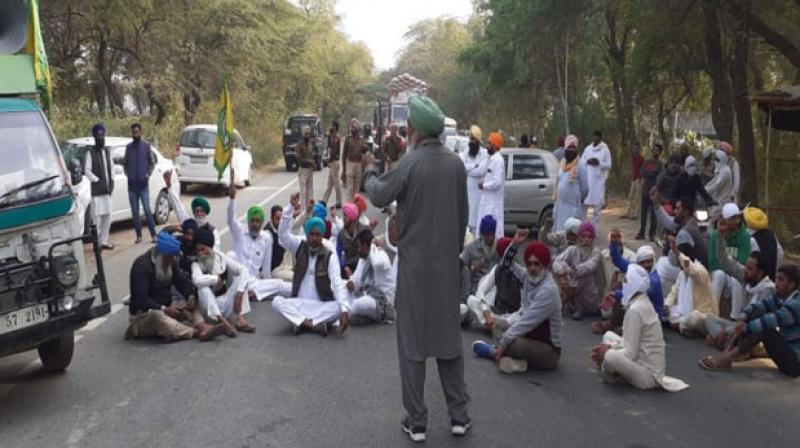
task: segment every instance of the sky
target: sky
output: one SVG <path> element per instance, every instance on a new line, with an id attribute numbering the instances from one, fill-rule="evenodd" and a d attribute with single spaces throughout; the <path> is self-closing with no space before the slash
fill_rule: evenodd
<path id="1" fill-rule="evenodd" d="M 393 68 L 396 54 L 403 47 L 403 36 L 411 25 L 424 19 L 446 16 L 466 19 L 472 11 L 471 0 L 336 0 L 336 12 L 342 19 L 342 30 L 354 41 L 362 41 L 369 47 L 372 53 L 377 71 Z"/>

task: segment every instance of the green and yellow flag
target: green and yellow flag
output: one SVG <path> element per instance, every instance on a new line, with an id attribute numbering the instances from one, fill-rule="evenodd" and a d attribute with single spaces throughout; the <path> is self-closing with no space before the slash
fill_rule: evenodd
<path id="1" fill-rule="evenodd" d="M 220 98 L 217 122 L 216 140 L 214 160 L 214 165 L 218 173 L 218 180 L 222 178 L 224 172 L 230 164 L 235 138 L 234 127 L 234 120 L 231 100 L 226 81 L 223 81 L 223 87 Z"/>
<path id="2" fill-rule="evenodd" d="M 29 0 L 29 21 L 27 42 L 25 52 L 34 56 L 34 65 L 35 85 L 41 96 L 44 109 L 49 109 L 52 96 L 52 85 L 50 76 L 49 67 L 39 21 L 39 0 Z"/>

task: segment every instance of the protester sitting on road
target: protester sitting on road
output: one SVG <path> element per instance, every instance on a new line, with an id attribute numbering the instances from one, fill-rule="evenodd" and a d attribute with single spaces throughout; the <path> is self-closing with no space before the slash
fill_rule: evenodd
<path id="1" fill-rule="evenodd" d="M 359 216 L 357 206 L 351 203 L 346 203 L 343 207 L 344 225 L 338 232 L 336 246 L 342 264 L 342 278 L 348 278 L 352 275 L 356 268 L 359 260 L 355 240 L 356 236 L 363 230 L 369 228 L 359 222 Z"/>
<path id="2" fill-rule="evenodd" d="M 683 169 L 678 178 L 675 195 L 676 199 L 688 198 L 697 202 L 698 196 L 703 200 L 703 204 L 707 207 L 711 207 L 717 205 L 713 198 L 709 195 L 703 185 L 695 157 L 691 156 L 687 156 L 683 165 Z"/>
<path id="3" fill-rule="evenodd" d="M 227 335 L 231 337 L 236 337 L 236 331 L 254 333 L 256 328 L 248 323 L 244 315 L 250 312 L 250 304 L 246 297 L 250 276 L 246 268 L 225 254 L 214 250 L 215 241 L 213 232 L 205 227 L 200 227 L 195 234 L 195 240 L 197 259 L 192 265 L 192 280 L 197 290 L 201 310 L 206 319 L 223 324 Z"/>
<path id="4" fill-rule="evenodd" d="M 176 259 L 181 249 L 181 243 L 173 236 L 163 231 L 158 234 L 155 247 L 138 257 L 131 266 L 130 281 L 129 326 L 125 334 L 125 339 L 136 339 L 157 337 L 169 342 L 197 337 L 202 341 L 208 340 L 222 333 L 222 327 L 207 325 L 197 312 L 193 286 L 191 281 L 177 265 Z M 182 297 L 173 297 L 173 291 L 179 293 Z"/>
<path id="5" fill-rule="evenodd" d="M 557 284 L 548 269 L 551 258 L 549 248 L 541 242 L 534 242 L 528 245 L 524 253 L 526 268 L 514 262 L 514 258 L 521 245 L 527 241 L 528 230 L 518 230 L 512 245 L 507 251 L 502 261 L 504 267 L 511 270 L 522 283 L 522 303 L 516 319 L 512 323 L 499 318 L 494 321 L 493 334 L 496 345 L 491 345 L 483 341 L 473 342 L 473 350 L 479 357 L 496 360 L 500 370 L 506 373 L 522 372 L 528 370 L 556 370 L 560 358 L 562 335 L 562 322 L 560 296 Z"/>
<path id="6" fill-rule="evenodd" d="M 598 277 L 598 285 L 599 291 L 606 291 L 615 276 L 620 272 L 619 265 L 614 262 L 611 255 L 611 246 L 616 247 L 617 254 L 623 259 L 627 262 L 635 262 L 636 256 L 635 252 L 625 246 L 622 231 L 618 228 L 613 228 L 609 233 L 608 237 L 609 247 L 601 250 L 601 260 L 603 268 L 603 275 Z"/>
<path id="7" fill-rule="evenodd" d="M 580 220 L 576 218 L 569 218 L 565 221 L 563 230 L 559 231 L 552 231 L 553 220 L 548 218 L 544 222 L 538 234 L 538 240 L 554 249 L 556 254 L 560 254 L 569 246 L 577 244 L 578 240 L 578 230 L 581 224 Z"/>
<path id="8" fill-rule="evenodd" d="M 497 223 L 491 215 L 486 215 L 480 220 L 479 231 L 480 238 L 473 241 L 464 248 L 460 255 L 462 266 L 462 302 L 466 302 L 466 299 L 475 292 L 481 279 L 491 271 L 499 261 L 499 257 L 496 250 L 496 229 Z"/>
<path id="9" fill-rule="evenodd" d="M 736 319 L 745 305 L 744 300 L 745 291 L 741 281 L 723 270 L 717 247 L 719 241 L 723 239 L 728 254 L 741 265 L 745 265 L 756 244 L 742 222 L 741 212 L 736 204 L 728 203 L 723 206 L 722 217 L 717 222 L 717 229 L 711 231 L 709 243 L 709 271 L 711 272 L 713 289 L 715 301 L 719 304 L 724 294 L 729 294 L 731 301 L 730 319 Z"/>
<path id="10" fill-rule="evenodd" d="M 231 186 L 229 190 L 229 202 L 227 212 L 227 222 L 233 242 L 233 250 L 227 254 L 247 268 L 249 275 L 249 281 L 247 291 L 249 299 L 261 301 L 277 294 L 286 295 L 290 293 L 291 283 L 278 279 L 273 279 L 271 272 L 273 242 L 270 233 L 262 231 L 265 215 L 263 208 L 257 205 L 249 208 L 246 216 L 247 222 L 246 226 L 237 222 L 235 209 L 236 189 L 233 185 L 233 169 L 231 169 Z"/>
<path id="11" fill-rule="evenodd" d="M 774 280 L 777 272 L 777 267 L 783 261 L 784 255 L 783 249 L 775 233 L 769 229 L 769 222 L 768 217 L 764 211 L 755 207 L 746 207 L 743 211 L 743 216 L 748 232 L 752 238 L 751 242 L 755 244 L 751 251 L 758 251 L 765 255 L 767 265 L 766 267 L 768 276 Z"/>
<path id="12" fill-rule="evenodd" d="M 371 220 L 366 214 L 368 208 L 368 204 L 366 198 L 361 194 L 359 193 L 353 196 L 353 204 L 355 204 L 358 210 L 359 216 L 359 223 L 363 226 L 368 227 L 372 230 L 374 230 L 378 223 L 377 220 Z"/>
<path id="13" fill-rule="evenodd" d="M 660 321 L 664 321 L 664 300 L 660 278 L 655 268 L 655 252 L 651 246 L 647 245 L 643 245 L 637 251 L 635 255 L 635 264 L 642 267 L 648 272 L 650 280 L 649 287 L 647 294 L 658 316 Z M 612 331 L 622 325 L 624 316 L 624 307 L 622 306 L 623 292 L 621 287 L 613 292 L 614 301 L 609 319 L 592 323 L 592 331 L 597 334 L 602 334 L 608 331 Z M 618 246 L 611 242 L 609 249 L 612 258 L 619 271 L 623 277 L 632 264 L 626 259 L 620 255 Z"/>
<path id="14" fill-rule="evenodd" d="M 382 249 L 373 244 L 374 236 L 371 230 L 363 229 L 356 237 L 357 252 L 359 257 L 358 265 L 353 275 L 346 283 L 350 308 L 350 316 L 353 324 L 375 322 L 394 322 L 394 294 L 396 282 L 396 277 L 392 275 L 392 264 L 387 253 Z"/>
<path id="15" fill-rule="evenodd" d="M 601 255 L 599 250 L 592 246 L 596 236 L 594 226 L 590 221 L 582 223 L 578 231 L 579 244 L 567 247 L 556 259 L 553 265 L 553 272 L 559 277 L 559 281 L 564 300 L 565 308 L 571 312 L 574 320 L 580 320 L 586 314 L 597 314 L 601 291 L 598 290 L 596 279 L 598 269 L 602 269 L 600 261 Z"/>
<path id="16" fill-rule="evenodd" d="M 517 279 L 511 266 L 505 266 L 501 264 L 497 264 L 481 279 L 474 294 L 468 297 L 466 305 L 461 305 L 462 322 L 472 320 L 489 332 L 493 330 L 494 323 L 498 318 L 513 324 L 518 316 L 521 300 L 522 277 Z M 496 243 L 496 251 L 499 259 L 501 260 L 512 241 L 511 237 L 503 237 Z"/>
<path id="17" fill-rule="evenodd" d="M 744 267 L 732 259 L 725 249 L 724 238 L 718 241 L 717 252 L 723 271 L 743 283 L 746 295 L 745 300 L 745 307 L 771 298 L 775 295 L 775 285 L 767 274 L 768 265 L 767 256 L 759 252 L 753 252 L 748 259 Z M 711 316 L 706 319 L 706 327 L 710 342 L 719 348 L 724 348 L 727 344 L 727 338 L 733 334 L 734 322 L 729 320 Z M 737 320 L 742 320 L 745 316 L 741 313 L 737 316 Z"/>
<path id="18" fill-rule="evenodd" d="M 705 321 L 708 316 L 718 315 L 718 304 L 713 297 L 711 279 L 707 270 L 701 263 L 690 254 L 683 253 L 679 247 L 675 238 L 671 236 L 667 239 L 671 247 L 669 257 L 673 257 L 680 270 L 677 281 L 672 287 L 665 300 L 665 312 L 672 327 L 685 336 L 702 336 L 706 334 Z"/>
<path id="19" fill-rule="evenodd" d="M 299 237 L 289 231 L 295 207 L 299 207 L 299 193 L 292 194 L 290 205 L 286 207 L 279 228 L 279 236 L 281 243 L 295 258 L 291 297 L 275 296 L 272 309 L 291 323 L 295 334 L 299 334 L 301 330 L 311 330 L 323 336 L 328 335 L 328 324 L 338 323 L 339 332 L 344 332 L 348 328 L 350 307 L 345 288 L 341 278 L 340 266 L 335 252 L 323 244 L 324 224 L 320 218 L 313 217 L 306 222 L 305 227 L 306 239 Z"/>
<path id="20" fill-rule="evenodd" d="M 273 205 L 270 210 L 270 219 L 265 225 L 264 230 L 270 233 L 272 241 L 272 250 L 271 269 L 273 277 L 286 281 L 291 281 L 292 276 L 291 265 L 291 257 L 281 245 L 278 236 L 278 228 L 283 212 L 283 208 L 279 205 Z"/>
<path id="21" fill-rule="evenodd" d="M 717 206 L 711 207 L 710 214 L 712 220 L 716 220 L 722 215 L 722 205 L 731 202 L 735 196 L 733 175 L 728 164 L 729 158 L 725 152 L 721 150 L 714 151 L 715 165 L 715 172 L 714 176 L 705 186 L 706 191 L 713 199 Z"/>
<path id="22" fill-rule="evenodd" d="M 625 308 L 622 336 L 610 331 L 604 334 L 602 343 L 593 349 L 591 357 L 600 369 L 605 382 L 614 382 L 619 379 L 639 389 L 650 389 L 660 387 L 671 392 L 681 391 L 689 387 L 682 381 L 665 375 L 666 366 L 665 345 L 660 320 L 646 293 L 650 288 L 650 275 L 642 266 L 630 265 L 627 271 L 623 289 L 622 303 Z"/>
<path id="23" fill-rule="evenodd" d="M 795 265 L 783 265 L 777 270 L 775 295 L 771 298 L 753 303 L 744 308 L 741 316 L 733 328 L 731 341 L 723 353 L 715 356 L 706 356 L 700 360 L 700 366 L 707 370 L 728 371 L 734 362 L 742 358 L 746 358 L 759 343 L 763 343 L 767 353 L 783 374 L 795 378 L 800 376 L 800 291 L 800 269 Z"/>
<path id="24" fill-rule="evenodd" d="M 193 213 L 193 217 L 197 224 L 198 228 L 204 227 L 212 231 L 216 243 L 215 250 L 221 250 L 221 237 L 219 232 L 214 226 L 209 223 L 207 218 L 211 210 L 210 205 L 207 199 L 201 196 L 197 196 L 191 202 L 191 208 Z M 173 186 L 172 181 L 172 170 L 164 172 L 163 176 L 171 208 L 174 210 L 177 218 L 180 223 L 192 218 L 188 214 L 185 208 L 180 200 L 179 193 Z"/>

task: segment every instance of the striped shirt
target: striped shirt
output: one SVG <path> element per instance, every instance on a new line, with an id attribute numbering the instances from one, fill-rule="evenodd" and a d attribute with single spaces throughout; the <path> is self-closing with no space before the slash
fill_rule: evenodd
<path id="1" fill-rule="evenodd" d="M 787 343 L 791 346 L 800 358 L 800 292 L 796 291 L 786 300 L 781 300 L 775 296 L 765 300 L 748 305 L 742 312 L 748 316 L 747 329 L 747 334 L 756 334 L 761 332 L 768 328 L 779 328 L 781 334 Z M 761 316 L 753 319 L 749 317 L 763 313 Z"/>

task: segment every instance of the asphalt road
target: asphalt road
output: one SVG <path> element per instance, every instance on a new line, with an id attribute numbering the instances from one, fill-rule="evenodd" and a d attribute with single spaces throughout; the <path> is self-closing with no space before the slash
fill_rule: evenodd
<path id="1" fill-rule="evenodd" d="M 258 333 L 204 343 L 193 341 L 167 344 L 151 341 L 124 341 L 128 310 L 120 305 L 128 290 L 128 270 L 133 260 L 150 246 L 132 244 L 132 225 L 115 225 L 112 237 L 118 248 L 105 258 L 114 313 L 80 331 L 73 363 L 63 375 L 44 374 L 34 351 L 0 360 L 0 447 L 289 447 L 388 447 L 412 445 L 400 431 L 401 405 L 394 327 L 386 325 L 353 328 L 342 338 L 291 334 L 288 324 L 273 314 L 269 303 L 256 303 L 249 318 L 258 328 Z M 557 446 L 644 447 L 781 447 L 795 445 L 799 382 L 780 375 L 769 361 L 755 361 L 728 374 L 711 374 L 697 367 L 697 359 L 711 350 L 701 342 L 685 340 L 675 333 L 667 333 L 668 373 L 689 382 L 691 388 L 675 395 L 660 391 L 641 392 L 622 385 L 603 385 L 588 355 L 599 338 L 591 333 L 588 322 L 565 322 L 565 343 L 559 371 L 508 376 L 498 372 L 490 362 L 473 357 L 469 344 L 486 336 L 466 329 L 462 334 L 474 428 L 466 439 L 452 439 L 434 363 L 429 362 L 427 397 L 430 412 L 428 446 L 499 447 Z M 297 186 L 295 174 L 263 171 L 253 187 L 241 191 L 237 198 L 239 214 L 254 203 L 285 204 Z M 227 197 L 212 197 L 211 221 L 223 230 Z M 327 172 L 315 175 L 315 190 L 321 194 Z M 192 190 L 181 199 L 188 204 L 193 194 L 207 192 Z M 224 235 L 223 248 L 230 248 L 230 237 Z M 620 222 L 607 219 L 607 228 Z"/>

